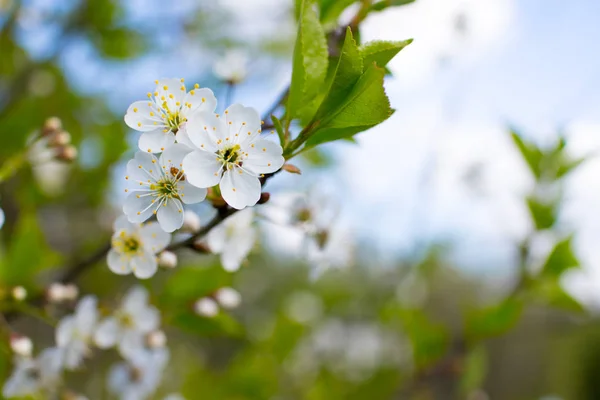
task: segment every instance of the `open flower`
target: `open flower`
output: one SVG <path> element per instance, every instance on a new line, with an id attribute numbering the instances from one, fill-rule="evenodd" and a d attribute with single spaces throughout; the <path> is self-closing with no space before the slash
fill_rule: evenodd
<path id="1" fill-rule="evenodd" d="M 43 398 L 50 398 L 51 394 L 55 392 L 59 384 L 62 371 L 63 359 L 63 350 L 56 348 L 49 348 L 40 353 L 36 359 L 18 357 L 15 360 L 15 367 L 13 373 L 6 381 L 2 390 L 2 396 L 6 398 L 36 396 L 43 396 Z"/>
<path id="2" fill-rule="evenodd" d="M 213 71 L 216 76 L 223 81 L 235 84 L 242 82 L 246 78 L 247 72 L 248 54 L 240 50 L 229 50 L 220 58 L 216 61 L 213 67 Z"/>
<path id="3" fill-rule="evenodd" d="M 108 375 L 108 387 L 111 392 L 123 400 L 144 400 L 150 398 L 154 394 L 161 382 L 162 378 L 162 373 L 169 359 L 169 352 L 165 347 L 153 350 L 141 350 L 136 352 L 130 357 L 129 362 L 118 363 L 111 368 Z"/>
<path id="4" fill-rule="evenodd" d="M 112 238 L 112 247 L 107 256 L 107 262 L 110 270 L 119 275 L 125 275 L 133 272 L 136 277 L 142 279 L 146 279 L 152 276 L 156 273 L 158 266 L 158 262 L 156 258 L 156 254 L 161 252 L 169 243 L 171 239 L 171 235 L 163 231 L 157 223 L 153 222 L 143 225 L 130 223 L 124 215 L 115 220 L 114 227 L 115 232 Z"/>
<path id="5" fill-rule="evenodd" d="M 278 144 L 260 137 L 261 129 L 261 122 L 256 110 L 236 104 L 228 108 L 222 117 L 209 112 L 200 112 L 191 116 L 186 126 L 187 134 L 195 149 L 183 159 L 183 168 L 190 183 L 200 188 L 207 188 L 219 184 L 222 197 L 230 206 L 239 209 L 254 205 L 258 202 L 261 192 L 261 185 L 259 179 L 262 174 L 275 172 L 283 166 L 282 147 Z"/>
<path id="6" fill-rule="evenodd" d="M 79 367 L 84 357 L 90 353 L 90 346 L 98 318 L 97 299 L 92 296 L 86 296 L 79 301 L 74 314 L 64 317 L 59 323 L 56 329 L 56 339 L 57 347 L 64 352 L 64 366 L 68 369 L 73 369 Z"/>
<path id="7" fill-rule="evenodd" d="M 238 270 L 254 245 L 256 238 L 256 231 L 252 224 L 254 215 L 253 211 L 250 209 L 236 213 L 214 228 L 207 236 L 207 242 L 209 247 L 212 252 L 220 254 L 221 262 L 225 270 L 232 272 Z"/>
<path id="8" fill-rule="evenodd" d="M 155 81 L 157 86 L 153 93 L 148 93 L 148 100 L 135 102 L 130 105 L 124 118 L 127 125 L 132 129 L 143 132 L 139 141 L 139 146 L 141 150 L 155 153 L 163 151 L 176 141 L 176 134 L 192 113 L 199 111 L 214 112 L 217 102 L 213 92 L 207 88 L 200 89 L 197 84 L 188 93 L 182 79 L 171 78 Z"/>
<path id="9" fill-rule="evenodd" d="M 198 203 L 205 199 L 207 193 L 206 189 L 193 186 L 188 182 L 186 174 L 182 166 L 183 159 L 191 150 L 183 144 L 175 144 L 163 152 L 159 159 L 153 153 L 137 152 L 134 159 L 128 162 L 126 179 L 135 185 L 125 202 L 123 209 L 131 223 L 141 223 L 155 214 L 162 229 L 167 232 L 172 232 L 182 227 L 184 220 L 183 203 L 188 204 Z"/>
<path id="10" fill-rule="evenodd" d="M 142 286 L 134 286 L 126 295 L 122 302 L 121 306 L 112 316 L 105 319 L 99 324 L 94 336 L 95 343 L 101 348 L 108 348 L 118 345 L 119 350 L 122 355 L 127 357 L 139 350 L 143 348 L 143 340 L 146 335 L 158 329 L 160 322 L 160 313 L 156 308 L 148 304 L 148 292 Z"/>

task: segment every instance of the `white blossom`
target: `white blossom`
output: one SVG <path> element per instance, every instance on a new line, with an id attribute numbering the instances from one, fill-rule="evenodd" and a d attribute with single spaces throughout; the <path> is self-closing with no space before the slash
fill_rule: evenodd
<path id="1" fill-rule="evenodd" d="M 158 329 L 160 322 L 160 313 L 156 308 L 148 304 L 148 292 L 142 286 L 135 286 L 126 294 L 119 309 L 115 311 L 114 315 L 107 318 L 100 322 L 94 336 L 95 343 L 101 348 L 109 348 L 117 345 L 120 352 L 123 356 L 128 357 L 137 352 L 143 345 L 144 339 L 146 335 Z"/>
<path id="2" fill-rule="evenodd" d="M 214 112 L 217 102 L 213 92 L 207 88 L 200 89 L 197 84 L 188 93 L 182 79 L 171 78 L 155 81 L 156 85 L 154 93 L 148 93 L 148 99 L 144 101 L 137 101 L 130 105 L 124 118 L 127 125 L 132 129 L 143 132 L 139 140 L 139 147 L 142 151 L 155 153 L 163 151 L 176 142 L 176 134 L 190 116 L 199 111 Z"/>
<path id="3" fill-rule="evenodd" d="M 86 296 L 79 301 L 74 314 L 64 317 L 59 323 L 56 329 L 56 339 L 57 347 L 64 352 L 64 366 L 68 369 L 74 369 L 80 366 L 84 357 L 90 354 L 90 346 L 98 318 L 97 299 L 92 296 Z"/>
<path id="4" fill-rule="evenodd" d="M 15 365 L 12 373 L 3 386 L 2 395 L 6 398 L 33 396 L 37 396 L 54 392 L 60 381 L 62 371 L 63 359 L 63 352 L 57 348 L 49 348 L 40 353 L 36 359 L 18 357 L 15 360 Z"/>
<path id="5" fill-rule="evenodd" d="M 228 51 L 213 64 L 213 72 L 220 80 L 234 84 L 240 83 L 246 78 L 247 72 L 247 65 L 249 61 L 248 54 L 241 50 L 233 49 Z"/>
<path id="6" fill-rule="evenodd" d="M 128 162 L 126 179 L 134 185 L 124 204 L 123 210 L 131 223 L 140 223 L 155 215 L 162 229 L 167 232 L 172 232 L 182 227 L 184 220 L 184 213 L 183 204 L 193 204 L 205 200 L 207 189 L 194 186 L 189 183 L 184 172 L 182 160 L 192 149 L 182 144 L 174 144 L 162 153 L 159 159 L 153 153 L 137 152 L 134 159 Z"/>
<path id="7" fill-rule="evenodd" d="M 217 315 L 219 311 L 218 305 L 215 300 L 209 297 L 205 297 L 197 300 L 194 304 L 194 310 L 196 314 L 205 317 L 209 317 L 207 318 L 213 317 Z"/>
<path id="8" fill-rule="evenodd" d="M 230 287 L 224 287 L 219 289 L 215 292 L 214 296 L 216 300 L 220 306 L 226 309 L 232 309 L 237 308 L 240 304 L 242 299 L 240 293 L 236 290 Z"/>
<path id="9" fill-rule="evenodd" d="M 111 392 L 116 395 L 122 400 L 141 400 L 150 399 L 160 384 L 162 377 L 162 373 L 169 359 L 169 352 L 165 347 L 152 350 L 140 350 L 132 354 L 128 362 L 123 362 L 115 365 L 109 370 L 108 379 L 108 387 Z"/>
<path id="10" fill-rule="evenodd" d="M 261 121 L 256 110 L 235 103 L 226 110 L 222 117 L 209 112 L 199 112 L 190 117 L 186 125 L 186 131 L 194 150 L 183 159 L 183 167 L 190 183 L 201 188 L 207 188 L 219 184 L 222 197 L 233 208 L 240 209 L 255 205 L 261 197 L 261 184 L 259 180 L 262 174 L 272 173 L 281 168 L 285 161 L 282 155 L 282 148 L 278 143 L 261 138 Z"/>
<path id="11" fill-rule="evenodd" d="M 178 262 L 177 256 L 175 253 L 168 251 L 164 251 L 160 253 L 158 257 L 158 261 L 159 265 L 165 268 L 171 269 L 176 267 Z"/>
<path id="12" fill-rule="evenodd" d="M 47 290 L 47 296 L 49 301 L 58 303 L 65 301 L 73 301 L 79 296 L 79 291 L 77 287 L 73 284 L 69 284 L 65 285 L 60 283 L 52 283 Z"/>
<path id="13" fill-rule="evenodd" d="M 225 270 L 232 272 L 238 270 L 254 245 L 256 238 L 256 231 L 252 224 L 254 215 L 253 211 L 249 209 L 234 214 L 212 230 L 207 236 L 207 243 L 212 252 L 220 254 L 221 262 Z"/>
<path id="14" fill-rule="evenodd" d="M 23 301 L 27 296 L 27 290 L 22 286 L 17 286 L 12 289 L 12 295 L 15 300 L 19 301 Z"/>
<path id="15" fill-rule="evenodd" d="M 13 352 L 18 355 L 22 357 L 31 357 L 32 352 L 33 348 L 33 344 L 30 338 L 26 336 L 12 335 L 10 338 L 10 346 Z"/>
<path id="16" fill-rule="evenodd" d="M 156 273 L 158 266 L 156 254 L 160 252 L 167 247 L 171 239 L 171 235 L 163 231 L 157 223 L 153 222 L 143 225 L 130 223 L 125 216 L 118 217 L 114 224 L 114 228 L 115 232 L 112 238 L 112 249 L 108 252 L 107 261 L 110 270 L 119 275 L 125 275 L 133 272 L 137 278 L 144 279 L 151 277 Z"/>

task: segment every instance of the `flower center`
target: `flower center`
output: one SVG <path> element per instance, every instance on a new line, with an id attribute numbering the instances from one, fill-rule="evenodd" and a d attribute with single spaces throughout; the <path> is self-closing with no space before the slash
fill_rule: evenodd
<path id="1" fill-rule="evenodd" d="M 135 253 L 139 249 L 140 245 L 139 241 L 135 238 L 134 237 L 130 237 L 125 240 L 124 239 L 123 246 L 125 251 L 129 253 Z"/>
<path id="2" fill-rule="evenodd" d="M 118 314 L 118 318 L 121 325 L 127 328 L 132 328 L 135 326 L 134 321 L 130 314 L 123 312 Z"/>
<path id="3" fill-rule="evenodd" d="M 229 147 L 218 151 L 217 154 L 220 161 L 225 165 L 228 170 L 234 165 L 242 166 L 242 155 L 240 152 L 240 145 L 236 144 L 235 146 Z"/>
<path id="4" fill-rule="evenodd" d="M 121 253 L 129 255 L 133 255 L 137 253 L 141 248 L 141 243 L 137 237 L 133 235 L 128 236 L 123 230 L 120 235 L 120 238 L 116 239 L 113 243 L 113 247 Z"/>
<path id="5" fill-rule="evenodd" d="M 170 110 L 168 105 L 166 101 L 164 101 L 161 106 L 163 110 L 162 118 L 167 126 L 172 131 L 176 133 L 178 130 L 180 125 L 185 122 L 185 118 L 180 114 L 180 110 L 173 110 L 175 111 Z"/>

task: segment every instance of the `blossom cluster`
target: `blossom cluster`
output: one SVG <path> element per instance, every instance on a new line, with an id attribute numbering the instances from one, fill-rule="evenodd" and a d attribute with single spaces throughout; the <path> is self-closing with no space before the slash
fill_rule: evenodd
<path id="1" fill-rule="evenodd" d="M 129 290 L 119 307 L 109 315 L 101 318 L 96 298 L 92 296 L 83 297 L 78 303 L 73 314 L 68 315 L 61 319 L 56 328 L 55 335 L 56 346 L 41 351 L 36 357 L 32 357 L 32 344 L 27 338 L 17 337 L 10 341 L 15 354 L 15 367 L 11 376 L 4 385 L 2 395 L 7 398 L 33 396 L 44 396 L 49 399 L 61 390 L 66 393 L 62 387 L 62 371 L 78 370 L 83 366 L 85 359 L 92 357 L 94 348 L 103 350 L 115 347 L 124 360 L 111 367 L 108 375 L 107 386 L 110 392 L 123 400 L 151 398 L 160 384 L 162 373 L 169 359 L 169 350 L 165 347 L 166 338 L 160 327 L 160 315 L 158 310 L 149 304 L 148 293 L 144 288 L 136 286 Z M 73 398 L 84 399 L 86 397 L 72 395 Z M 179 398 L 176 394 L 168 398 Z"/>

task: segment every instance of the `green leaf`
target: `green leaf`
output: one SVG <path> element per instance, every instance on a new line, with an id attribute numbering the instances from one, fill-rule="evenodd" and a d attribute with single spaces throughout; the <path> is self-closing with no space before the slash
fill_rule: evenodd
<path id="1" fill-rule="evenodd" d="M 556 204 L 546 204 L 539 201 L 531 197 L 526 199 L 529 210 L 537 230 L 542 230 L 551 228 L 556 222 L 557 206 Z"/>
<path id="2" fill-rule="evenodd" d="M 466 330 L 468 335 L 471 340 L 478 340 L 502 334 L 511 329 L 518 321 L 523 309 L 523 304 L 521 300 L 513 298 L 509 298 L 496 305 L 482 309 L 472 311 L 467 317 L 467 325 Z"/>
<path id="3" fill-rule="evenodd" d="M 0 261 L 0 282 L 11 286 L 18 285 L 28 286 L 32 285 L 36 273 L 41 270 L 57 264 L 59 259 L 59 255 L 49 247 L 43 233 L 40 228 L 35 214 L 31 213 L 27 213 L 22 215 L 17 224 L 16 230 L 10 241 L 7 253 Z"/>
<path id="4" fill-rule="evenodd" d="M 571 160 L 562 160 L 559 164 L 558 169 L 556 173 L 556 178 L 559 179 L 565 176 L 574 170 L 582 164 L 586 159 L 587 158 L 579 158 L 581 159 Z"/>
<path id="5" fill-rule="evenodd" d="M 412 43 L 413 39 L 409 39 L 404 41 L 372 41 L 360 47 L 360 53 L 363 59 L 364 65 L 370 65 L 374 63 L 379 67 L 385 67 L 388 63 L 394 57 L 405 47 Z"/>
<path id="6" fill-rule="evenodd" d="M 464 367 L 460 382 L 460 387 L 463 394 L 471 393 L 472 391 L 482 387 L 485 378 L 487 374 L 488 364 L 488 355 L 484 346 L 482 345 L 477 345 L 468 351 L 464 361 Z"/>
<path id="7" fill-rule="evenodd" d="M 401 311 L 400 317 L 405 330 L 413 346 L 413 356 L 416 364 L 420 369 L 429 366 L 440 358 L 445 354 L 448 343 L 448 334 L 443 325 L 434 323 L 420 310 L 411 310 Z"/>
<path id="8" fill-rule="evenodd" d="M 566 270 L 580 266 L 579 261 L 575 255 L 572 248 L 572 236 L 569 236 L 555 245 L 542 269 L 542 275 L 547 276 L 558 277 Z"/>
<path id="9" fill-rule="evenodd" d="M 320 0 L 320 19 L 322 24 L 326 25 L 333 24 L 337 24 L 338 19 L 341 13 L 349 6 L 356 2 L 358 0 Z"/>
<path id="10" fill-rule="evenodd" d="M 537 298 L 549 306 L 572 312 L 584 312 L 585 310 L 582 304 L 581 304 L 561 287 L 558 279 L 554 278 L 555 279 L 548 279 L 538 280 L 532 289 Z"/>
<path id="11" fill-rule="evenodd" d="M 294 52 L 292 77 L 287 107 L 287 116 L 289 120 L 296 118 L 301 108 L 314 97 L 321 87 L 325 78 L 328 62 L 328 50 L 325 36 L 314 6 L 314 0 L 302 0 L 298 31 Z"/>
<path id="12" fill-rule="evenodd" d="M 272 114 L 271 118 L 273 125 L 277 132 L 281 146 L 285 146 L 285 134 L 281 123 L 279 119 L 273 115 Z"/>
<path id="13" fill-rule="evenodd" d="M 389 7 L 406 5 L 412 3 L 416 0 L 383 0 L 373 4 L 370 8 L 371 11 L 381 11 Z"/>
<path id="14" fill-rule="evenodd" d="M 522 139 L 518 133 L 511 129 L 511 135 L 514 141 L 522 156 L 532 172 L 536 179 L 540 179 L 541 175 L 541 165 L 543 157 L 543 153 L 534 145 L 526 142 Z"/>
<path id="15" fill-rule="evenodd" d="M 310 147 L 323 143 L 350 137 L 357 133 L 364 131 L 384 121 L 391 116 L 393 112 L 383 86 L 384 70 L 373 65 L 366 70 L 352 89 L 346 100 L 338 109 L 325 116 L 319 127 L 315 130 L 306 142 L 306 146 Z"/>
<path id="16" fill-rule="evenodd" d="M 359 49 L 353 37 L 351 29 L 347 28 L 346 34 L 340 57 L 330 86 L 326 97 L 320 106 L 315 116 L 316 120 L 322 119 L 329 115 L 346 102 L 347 102 L 352 91 L 364 72 L 363 62 L 360 53 Z"/>

